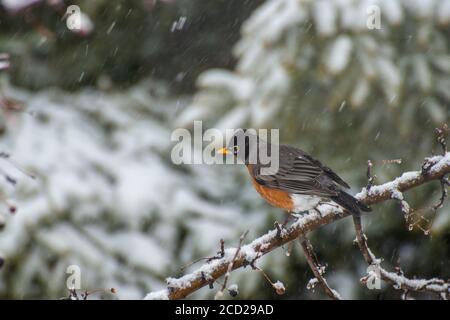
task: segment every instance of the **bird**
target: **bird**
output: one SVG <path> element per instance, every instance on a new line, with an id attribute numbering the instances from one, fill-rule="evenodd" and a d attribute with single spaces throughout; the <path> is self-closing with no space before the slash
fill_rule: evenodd
<path id="1" fill-rule="evenodd" d="M 289 213 L 301 213 L 308 212 L 313 209 L 317 210 L 318 205 L 331 201 L 344 208 L 354 215 L 359 216 L 361 211 L 368 212 L 372 209 L 343 190 L 351 187 L 331 169 L 323 164 L 301 149 L 286 145 L 273 146 L 247 129 L 237 129 L 226 147 L 217 150 L 217 154 L 232 155 L 246 165 L 254 187 L 259 194 L 272 206 L 283 209 Z M 263 164 L 258 155 L 261 151 L 270 156 L 270 151 L 274 146 L 278 148 L 278 168 L 275 172 L 269 168 L 270 164 Z M 266 168 L 268 172 L 263 172 L 262 168 Z"/>

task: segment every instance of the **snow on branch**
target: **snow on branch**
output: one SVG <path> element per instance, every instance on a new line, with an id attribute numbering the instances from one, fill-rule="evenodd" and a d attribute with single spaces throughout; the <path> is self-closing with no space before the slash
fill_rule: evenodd
<path id="1" fill-rule="evenodd" d="M 428 279 L 410 279 L 404 276 L 403 272 L 400 267 L 396 267 L 396 272 L 389 272 L 381 266 L 382 259 L 376 258 L 375 256 L 369 248 L 367 244 L 367 238 L 362 230 L 361 217 L 353 216 L 353 218 L 356 234 L 356 240 L 365 260 L 369 265 L 375 267 L 379 274 L 369 275 L 362 278 L 361 281 L 363 283 L 367 282 L 372 277 L 379 277 L 386 282 L 392 285 L 396 289 L 404 290 L 404 299 L 410 291 L 421 292 L 429 292 L 439 294 L 440 298 L 447 299 L 450 297 L 450 282 L 445 282 L 444 280 L 436 278 Z"/>
<path id="2" fill-rule="evenodd" d="M 167 288 L 147 294 L 146 299 L 181 299 L 205 286 L 211 285 L 224 275 L 229 276 L 230 272 L 236 269 L 248 266 L 261 271 L 255 264 L 260 257 L 292 241 L 302 237 L 313 230 L 341 219 L 350 215 L 350 213 L 332 204 L 322 204 L 316 210 L 312 210 L 306 215 L 296 216 L 297 220 L 290 225 L 282 229 L 278 227 L 270 231 L 248 244 L 234 248 L 221 249 L 216 256 L 210 258 L 203 265 L 193 272 L 178 278 L 167 278 Z M 366 205 L 372 205 L 392 199 L 399 199 L 403 192 L 432 181 L 440 181 L 445 188 L 447 180 L 445 176 L 450 173 L 450 153 L 444 149 L 443 155 L 437 155 L 426 158 L 421 170 L 404 173 L 394 180 L 380 185 L 373 185 L 373 179 L 370 186 L 364 188 L 355 196 Z M 440 279 L 422 280 L 411 280 L 404 277 L 399 273 L 389 272 L 381 268 L 381 278 L 395 284 L 398 289 L 436 292 L 446 297 L 449 293 L 449 284 Z M 355 222 L 358 243 L 366 261 L 370 264 L 379 263 L 362 240 L 366 238 Z M 271 285 L 276 289 L 283 285 L 278 282 Z M 337 298 L 338 294 L 333 292 Z"/>

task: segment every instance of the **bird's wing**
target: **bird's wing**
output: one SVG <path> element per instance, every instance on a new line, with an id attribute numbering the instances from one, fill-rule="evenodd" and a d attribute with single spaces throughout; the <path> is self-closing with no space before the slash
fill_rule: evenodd
<path id="1" fill-rule="evenodd" d="M 335 182 L 341 186 L 348 189 L 351 187 L 341 178 L 330 168 L 326 166 L 325 166 L 319 161 L 314 159 L 309 155 L 304 153 L 301 157 L 318 167 L 322 170 L 324 174 L 330 178 Z"/>
<path id="2" fill-rule="evenodd" d="M 339 190 L 337 184 L 345 187 L 349 187 L 342 179 L 329 168 L 323 165 L 301 150 L 286 146 L 280 146 L 280 160 L 278 171 L 274 174 L 265 175 L 261 174 L 261 166 L 253 166 L 253 176 L 257 182 L 267 187 L 282 190 L 291 193 L 329 197 L 337 195 Z"/>

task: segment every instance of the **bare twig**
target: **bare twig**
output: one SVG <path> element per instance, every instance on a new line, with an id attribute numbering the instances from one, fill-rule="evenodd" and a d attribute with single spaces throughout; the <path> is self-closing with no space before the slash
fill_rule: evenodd
<path id="1" fill-rule="evenodd" d="M 448 193 L 446 188 L 448 184 L 448 179 L 444 176 L 439 179 L 441 187 L 441 196 L 438 201 L 435 205 L 431 206 L 431 216 L 427 218 L 422 212 L 430 210 L 423 210 L 425 209 L 416 210 L 412 209 L 408 203 L 404 198 L 403 193 L 398 190 L 394 190 L 392 194 L 392 198 L 398 200 L 405 218 L 409 231 L 411 231 L 416 227 L 420 229 L 426 236 L 430 233 L 433 223 L 436 217 L 437 212 L 443 205 L 445 201 L 448 196 Z"/>
<path id="2" fill-rule="evenodd" d="M 271 279 L 264 270 L 256 266 L 256 263 L 257 259 L 261 256 L 257 255 L 250 264 L 250 265 L 254 271 L 255 270 L 261 273 L 265 279 L 272 287 L 278 295 L 282 295 L 285 293 L 285 289 L 284 284 L 279 281 L 273 282 Z"/>
<path id="3" fill-rule="evenodd" d="M 372 173 L 374 164 L 373 165 L 374 161 L 368 159 L 367 164 L 367 169 L 366 174 L 368 182 L 366 188 L 368 190 L 370 190 L 371 186 L 375 183 L 376 175 L 375 175 Z M 400 164 L 402 163 L 402 159 L 382 159 L 384 160 L 375 161 L 376 162 L 380 162 L 384 165 L 389 164 Z"/>
<path id="4" fill-rule="evenodd" d="M 437 142 L 441 145 L 442 149 L 442 153 L 444 156 L 447 152 L 447 148 L 446 139 L 449 134 L 450 130 L 447 124 L 443 124 L 443 126 L 439 128 L 436 128 L 435 130 Z"/>
<path id="5" fill-rule="evenodd" d="M 110 293 L 115 294 L 117 289 L 113 288 L 108 288 L 110 289 L 97 289 L 90 291 L 86 290 L 82 291 L 80 295 L 78 295 L 78 293 L 76 289 L 68 289 L 68 296 L 61 299 L 66 300 L 88 300 L 88 297 L 94 294 L 99 293 Z"/>
<path id="6" fill-rule="evenodd" d="M 219 297 L 223 295 L 223 291 L 227 288 L 227 284 L 231 271 L 233 270 L 234 264 L 240 252 L 242 245 L 243 242 L 247 234 L 248 234 L 248 230 L 241 235 L 239 242 L 239 245 L 235 252 L 233 259 L 232 259 L 228 265 L 226 274 L 225 275 L 224 283 L 223 283 L 222 287 L 216 295 L 216 297 Z"/>
<path id="7" fill-rule="evenodd" d="M 310 242 L 306 236 L 302 235 L 299 239 L 301 245 L 307 261 L 315 277 L 321 285 L 327 295 L 332 299 L 336 300 L 340 300 L 341 298 L 338 292 L 334 289 L 330 288 L 326 280 L 323 276 L 324 270 L 319 263 L 317 258 L 313 250 L 313 248 Z"/>
<path id="8" fill-rule="evenodd" d="M 446 177 L 442 177 L 440 180 L 441 188 L 441 196 L 437 204 L 436 204 L 432 206 L 432 209 L 435 213 L 438 209 L 442 208 L 445 201 L 448 196 L 448 193 L 446 187 L 449 183 L 448 179 Z"/>
<path id="9" fill-rule="evenodd" d="M 368 160 L 367 163 L 367 174 L 366 172 L 368 182 L 366 188 L 367 190 L 371 190 L 370 189 L 374 183 L 375 178 L 376 177 L 372 175 L 372 172 L 373 164 L 371 160 Z"/>

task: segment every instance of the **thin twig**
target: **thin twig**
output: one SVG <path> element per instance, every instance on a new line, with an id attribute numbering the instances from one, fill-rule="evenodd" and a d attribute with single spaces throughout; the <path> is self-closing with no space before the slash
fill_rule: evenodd
<path id="1" fill-rule="evenodd" d="M 205 257 L 199 258 L 193 261 L 188 263 L 180 268 L 182 270 L 184 270 L 193 265 L 203 260 L 205 260 L 208 262 L 212 261 L 213 260 L 223 258 L 225 254 L 224 247 L 224 240 L 222 239 L 220 239 L 220 251 L 218 251 L 216 255 L 208 257 Z"/>
<path id="2" fill-rule="evenodd" d="M 309 266 L 311 269 L 315 277 L 319 282 L 327 295 L 332 299 L 336 300 L 340 300 L 341 298 L 338 292 L 334 289 L 330 288 L 326 280 L 323 276 L 321 271 L 321 267 L 318 261 L 312 246 L 309 240 L 306 236 L 302 235 L 299 239 L 301 245 L 307 261 Z"/>
<path id="3" fill-rule="evenodd" d="M 372 172 L 373 164 L 371 160 L 368 160 L 367 163 L 367 171 L 366 173 L 368 182 L 366 188 L 369 192 L 374 182 L 375 178 L 376 177 L 372 175 Z"/>
<path id="4" fill-rule="evenodd" d="M 222 287 L 216 296 L 218 295 L 219 296 L 223 295 L 224 290 L 226 289 L 228 280 L 231 272 L 233 269 L 234 265 L 241 250 L 242 244 L 249 231 L 247 229 L 240 237 L 239 244 L 232 259 L 228 265 L 227 272 L 226 272 L 224 281 Z"/>
<path id="5" fill-rule="evenodd" d="M 446 177 L 442 177 L 440 180 L 441 188 L 441 196 L 437 204 L 433 205 L 432 208 L 435 213 L 438 209 L 442 208 L 445 201 L 448 196 L 448 191 L 447 193 L 446 185 L 449 183 L 447 178 Z"/>
<path id="6" fill-rule="evenodd" d="M 443 124 L 443 126 L 435 129 L 436 137 L 437 142 L 441 145 L 442 149 L 442 153 L 444 156 L 447 152 L 447 148 L 446 139 L 448 137 L 450 130 L 447 124 Z"/>

